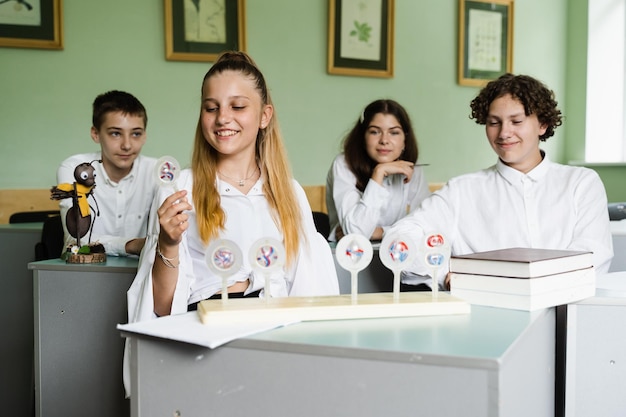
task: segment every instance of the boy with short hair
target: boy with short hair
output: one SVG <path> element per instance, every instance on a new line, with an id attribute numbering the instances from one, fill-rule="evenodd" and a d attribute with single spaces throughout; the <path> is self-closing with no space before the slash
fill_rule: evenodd
<path id="1" fill-rule="evenodd" d="M 93 103 L 93 110 L 91 136 L 94 142 L 100 145 L 100 152 L 73 155 L 62 162 L 57 172 L 57 183 L 75 183 L 74 170 L 81 163 L 94 161 L 96 184 L 93 195 L 95 203 L 90 196 L 89 201 L 94 210 L 91 214 L 95 219 L 90 242 L 98 242 L 103 245 L 107 254 L 116 256 L 139 255 L 144 244 L 147 231 L 148 216 L 156 187 L 155 159 L 140 155 L 141 150 L 146 141 L 147 112 L 141 102 L 128 92 L 113 90 L 97 96 Z M 76 239 L 69 234 L 66 225 L 66 214 L 72 205 L 72 199 L 65 199 L 60 201 L 61 216 L 63 221 L 66 246 L 75 243 Z M 84 242 L 90 237 L 87 233 Z"/>

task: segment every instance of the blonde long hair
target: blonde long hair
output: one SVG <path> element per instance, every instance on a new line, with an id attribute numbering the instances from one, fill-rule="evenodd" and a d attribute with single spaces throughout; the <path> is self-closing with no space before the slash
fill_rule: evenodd
<path id="1" fill-rule="evenodd" d="M 292 176 L 276 115 L 275 109 L 267 127 L 258 131 L 256 142 L 255 157 L 264 178 L 263 190 L 271 210 L 271 215 L 278 228 L 282 231 L 286 253 L 287 263 L 291 264 L 297 256 L 300 240 L 304 235 L 300 209 L 292 181 Z M 205 244 L 217 238 L 225 226 L 226 214 L 222 208 L 220 196 L 216 185 L 218 152 L 211 146 L 203 135 L 200 115 L 196 130 L 191 166 L 193 177 L 193 201 L 196 209 L 198 229 L 201 239 Z M 212 76 L 227 71 L 238 72 L 254 81 L 263 105 L 273 105 L 264 77 L 253 60 L 245 52 L 223 52 L 203 78 L 203 85 Z"/>

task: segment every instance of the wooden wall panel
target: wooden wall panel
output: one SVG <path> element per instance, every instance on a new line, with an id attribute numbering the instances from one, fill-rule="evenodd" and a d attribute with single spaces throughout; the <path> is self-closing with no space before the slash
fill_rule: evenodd
<path id="1" fill-rule="evenodd" d="M 50 189 L 0 189 L 0 224 L 5 224 L 9 222 L 10 215 L 16 212 L 31 211 L 59 210 L 59 202 L 50 199 Z"/>
<path id="2" fill-rule="evenodd" d="M 0 189 L 0 224 L 4 224 L 8 223 L 10 215 L 15 212 L 28 211 L 55 210 L 59 209 L 58 202 L 50 199 L 50 189 Z M 327 213 L 327 209 L 325 195 L 325 185 L 311 185 L 303 187 L 311 206 L 312 211 L 318 211 Z M 432 192 L 442 187 L 445 183 L 430 183 L 429 187 Z"/>

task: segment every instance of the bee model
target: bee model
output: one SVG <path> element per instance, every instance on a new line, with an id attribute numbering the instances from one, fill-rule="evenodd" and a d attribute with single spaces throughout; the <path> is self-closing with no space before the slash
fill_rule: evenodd
<path id="1" fill-rule="evenodd" d="M 77 240 L 76 245 L 81 248 L 80 239 L 92 230 L 95 221 L 95 217 L 99 215 L 98 205 L 94 195 L 95 183 L 95 169 L 92 164 L 94 162 L 103 162 L 96 160 L 91 162 L 83 162 L 76 167 L 74 173 L 75 183 L 64 183 L 51 187 L 51 199 L 56 200 L 71 198 L 73 203 L 66 215 L 66 227 L 70 235 Z M 91 213 L 93 209 L 89 203 L 88 198 L 91 196 L 96 206 L 95 216 Z M 91 233 L 88 240 L 91 241 Z"/>

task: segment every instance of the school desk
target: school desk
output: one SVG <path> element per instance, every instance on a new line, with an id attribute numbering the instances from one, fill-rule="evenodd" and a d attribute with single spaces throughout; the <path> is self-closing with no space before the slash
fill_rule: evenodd
<path id="1" fill-rule="evenodd" d="M 241 416 L 252 415 L 282 417 L 356 416 L 363 417 L 424 415 L 433 416 L 547 417 L 555 414 L 555 309 L 528 312 L 473 306 L 471 314 L 404 318 L 303 322 L 238 339 L 214 349 L 139 333 L 122 333 L 131 339 L 132 416 Z"/>
<path id="2" fill-rule="evenodd" d="M 409 364 L 407 377 L 420 393 L 427 384 L 418 377 L 422 372 L 441 367 L 455 377 L 467 374 L 480 379 L 498 392 L 481 398 L 485 393 L 471 382 L 456 388 L 472 392 L 478 391 L 477 410 L 487 407 L 500 412 L 519 403 L 507 381 L 525 373 L 518 356 L 529 356 L 527 339 L 540 344 L 540 358 L 551 348 L 552 355 L 548 362 L 554 361 L 554 334 L 550 336 L 545 314 L 553 314 L 549 311 L 535 314 L 473 306 L 470 324 L 465 326 L 445 322 L 454 318 L 426 318 L 406 319 L 423 323 L 416 329 L 400 325 L 402 318 L 390 328 L 391 319 L 380 320 L 374 329 L 367 329 L 368 320 L 320 324 L 304 323 L 236 341 L 213 351 L 182 343 L 168 342 L 141 336 L 135 338 L 135 349 L 143 347 L 149 352 L 164 350 L 179 360 L 189 359 L 185 352 L 206 352 L 209 358 L 228 358 L 243 351 L 246 362 L 255 370 L 256 358 L 271 357 L 283 376 L 286 369 L 279 367 L 285 360 L 300 372 L 317 372 L 317 362 L 324 369 L 322 383 L 318 384 L 332 401 L 333 395 L 324 386 L 332 386 L 334 362 L 340 364 L 340 381 L 350 388 L 355 396 L 362 391 L 345 380 L 347 371 L 354 368 L 360 372 L 362 362 L 365 381 L 374 384 L 376 369 L 390 373 L 400 364 Z M 30 263 L 36 282 L 37 406 L 38 416 L 53 415 L 61 410 L 87 410 L 93 415 L 128 415 L 128 401 L 124 400 L 121 381 L 121 362 L 123 343 L 115 326 L 126 321 L 126 292 L 136 272 L 137 259 L 109 257 L 105 265 L 69 265 L 59 260 Z M 32 356 L 25 347 L 21 352 L 30 363 L 19 365 L 20 356 L 5 369 L 16 369 L 21 377 L 27 376 L 28 384 L 22 383 L 22 394 L 32 395 L 31 382 Z M 436 347 L 419 344 L 413 347 L 397 344 L 397 340 L 413 340 L 428 333 L 438 335 L 447 334 L 448 348 L 438 337 Z M 476 347 L 494 342 L 500 349 L 476 358 L 469 347 Z M 603 314 L 609 323 L 623 323 L 626 318 L 612 319 L 614 308 L 605 306 Z M 594 327 L 593 320 L 587 323 L 587 330 L 618 334 L 606 326 Z M 502 401 L 501 410 L 494 408 L 495 398 L 513 397 L 513 401 Z M 577 395 L 578 401 L 595 402 L 589 391 L 585 396 Z M 19 378 L 10 380 L 9 394 L 17 390 Z M 580 329 L 577 343 L 569 342 L 569 348 L 574 350 L 585 333 Z M 547 389 L 552 398 L 540 399 L 539 403 L 554 402 L 554 390 Z M 545 371 L 534 370 L 531 378 L 545 377 Z M 26 246 L 33 247 L 38 238 L 36 232 Z M 318 339 L 331 341 L 327 346 L 315 344 Z M 298 381 L 312 390 L 313 381 Z M 289 392 L 289 381 L 283 381 L 280 386 Z M 17 246 L 20 237 L 11 237 L 12 246 Z M 450 355 L 449 349 L 456 346 L 463 349 Z M 587 343 L 587 348 L 594 347 L 595 335 Z M 393 344 L 380 346 L 376 341 L 383 342 L 391 340 Z M 367 399 L 377 405 L 383 399 L 378 398 Z M 23 316 L 15 316 L 17 321 L 28 318 L 28 312 Z M 0 233 L 12 233 L 17 231 L 3 230 L 0 226 Z M 458 333 L 459 339 L 450 339 L 452 333 Z M 577 378 L 578 384 L 592 380 Z M 14 266 L 18 264 L 16 255 L 12 255 Z M 567 357 L 572 359 L 575 351 L 570 350 Z M 311 365 L 299 364 L 298 357 Z M 580 311 L 584 303 L 578 303 L 575 308 Z M 298 405 L 295 399 L 286 408 Z M 541 366 L 526 357 L 526 362 Z M 610 395 L 611 390 L 604 390 L 604 395 Z M 609 383 L 611 379 L 602 379 L 602 383 Z M 217 364 L 212 360 L 209 370 Z M 541 331 L 535 330 L 543 323 Z"/>
<path id="3" fill-rule="evenodd" d="M 19 416 L 32 416 L 33 402 L 33 324 L 32 275 L 26 266 L 35 259 L 35 244 L 41 240 L 42 223 L 0 224 L 0 263 L 1 267 L 0 278 L 0 313 L 3 318 L 3 337 L 0 346 L 0 396 L 3 414 Z"/>
<path id="4" fill-rule="evenodd" d="M 125 398 L 122 379 L 122 363 L 124 342 L 116 329 L 117 323 L 127 323 L 127 306 L 126 293 L 136 275 L 138 260 L 134 258 L 109 256 L 104 264 L 68 264 L 61 260 L 52 260 L 29 263 L 28 267 L 32 270 L 34 291 L 35 401 L 37 417 L 65 416 L 122 417 L 129 415 L 129 403 Z"/>
<path id="5" fill-rule="evenodd" d="M 609 272 L 626 271 L 626 220 L 621 220 L 619 221 L 611 221 L 610 224 L 612 237 L 614 256 L 610 267 Z"/>
<path id="6" fill-rule="evenodd" d="M 626 271 L 607 274 L 597 278 L 596 296 L 567 306 L 567 351 L 565 413 L 566 417 L 607 416 L 626 416 L 626 398 L 624 391 L 626 376 Z"/>
<path id="7" fill-rule="evenodd" d="M 27 369 L 21 364 L 15 368 L 20 377 L 28 376 L 28 383 L 32 387 L 33 326 L 35 330 L 35 360 L 36 408 L 38 417 L 51 416 L 72 410 L 87 412 L 92 416 L 128 416 L 128 401 L 123 399 L 121 362 L 123 347 L 123 340 L 116 329 L 116 325 L 127 321 L 126 293 L 136 273 L 138 262 L 136 258 L 113 257 L 109 256 L 105 264 L 68 264 L 60 260 L 33 262 L 28 265 L 33 274 L 18 281 L 31 286 L 24 293 L 33 294 L 32 283 L 34 278 L 35 288 L 34 323 L 32 298 L 26 298 L 24 321 L 21 331 L 29 336 L 30 350 L 21 352 L 28 363 Z M 372 292 L 376 288 L 377 273 L 363 273 L 359 292 Z M 344 290 L 349 293 L 350 283 L 348 274 Z M 32 388 L 29 392 L 32 401 Z M 378 268 L 384 268 L 380 262 Z"/>

